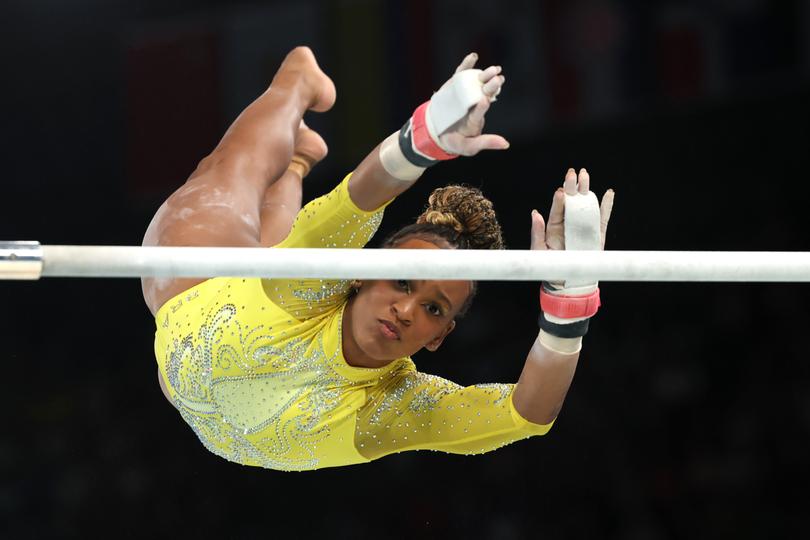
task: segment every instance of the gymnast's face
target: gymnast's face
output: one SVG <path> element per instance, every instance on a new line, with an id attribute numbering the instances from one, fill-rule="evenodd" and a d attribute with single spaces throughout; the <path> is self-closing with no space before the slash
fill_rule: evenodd
<path id="1" fill-rule="evenodd" d="M 368 280 L 362 282 L 357 294 L 350 302 L 344 315 L 343 340 L 344 355 L 350 364 L 365 367 L 380 367 L 398 358 L 411 355 L 424 348 L 434 352 L 455 326 L 454 318 L 471 292 L 472 285 L 470 281 L 411 280 Z M 417 238 L 410 238 L 397 245 L 395 249 L 439 249 L 443 246 Z"/>

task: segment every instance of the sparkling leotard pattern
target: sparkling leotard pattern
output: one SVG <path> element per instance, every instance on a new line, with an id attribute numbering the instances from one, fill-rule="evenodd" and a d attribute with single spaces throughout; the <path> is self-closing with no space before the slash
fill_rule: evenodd
<path id="1" fill-rule="evenodd" d="M 208 450 L 232 462 L 281 470 L 307 470 L 366 462 L 399 451 L 428 449 L 467 454 L 482 453 L 533 435 L 545 434 L 552 426 L 532 424 L 519 415 L 512 404 L 513 384 L 486 384 L 463 387 L 445 379 L 417 371 L 410 358 L 401 358 L 381 368 L 359 368 L 348 365 L 342 355 L 341 324 L 350 289 L 346 280 L 297 279 L 217 278 L 205 281 L 168 301 L 156 315 L 155 355 L 175 407 Z M 309 203 L 299 212 L 289 236 L 275 248 L 320 247 L 362 248 L 376 232 L 386 205 L 370 213 L 357 208 L 348 195 L 348 175 L 332 192 Z"/>

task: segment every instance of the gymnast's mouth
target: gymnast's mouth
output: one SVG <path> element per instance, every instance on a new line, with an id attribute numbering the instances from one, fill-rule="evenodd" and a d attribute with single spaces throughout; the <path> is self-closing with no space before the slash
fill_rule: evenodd
<path id="1" fill-rule="evenodd" d="M 388 339 L 395 340 L 400 340 L 400 332 L 398 328 L 392 322 L 382 319 L 379 320 L 380 326 L 380 331 L 384 337 Z"/>

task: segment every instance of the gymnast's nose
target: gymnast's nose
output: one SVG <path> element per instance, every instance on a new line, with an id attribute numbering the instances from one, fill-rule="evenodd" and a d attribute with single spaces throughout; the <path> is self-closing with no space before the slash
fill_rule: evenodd
<path id="1" fill-rule="evenodd" d="M 400 323 L 407 326 L 411 324 L 413 312 L 415 308 L 414 303 L 414 299 L 410 296 L 403 296 L 403 297 L 394 302 L 391 306 L 392 313 Z"/>

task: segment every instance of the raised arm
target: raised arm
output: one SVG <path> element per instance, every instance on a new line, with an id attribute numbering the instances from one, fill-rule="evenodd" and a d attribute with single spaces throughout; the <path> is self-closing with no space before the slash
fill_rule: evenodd
<path id="1" fill-rule="evenodd" d="M 513 396 L 514 407 L 525 419 L 538 424 L 547 424 L 553 421 L 559 413 L 574 376 L 582 343 L 582 337 L 587 331 L 589 319 L 598 307 L 598 283 L 568 282 L 562 283 L 543 283 L 543 313 L 541 317 L 541 329 L 528 355 Z M 607 190 L 600 207 L 595 195 L 589 191 L 589 175 L 583 168 L 578 175 L 570 168 L 566 175 L 563 188 L 559 188 L 554 196 L 547 227 L 538 211 L 532 211 L 532 226 L 531 249 L 556 249 L 593 250 L 603 249 L 606 230 L 613 204 L 613 190 Z"/>
<path id="2" fill-rule="evenodd" d="M 506 81 L 499 66 L 491 66 L 484 70 L 473 69 L 478 57 L 472 52 L 464 58 L 454 74 L 429 101 L 417 108 L 402 130 L 395 132 L 374 149 L 360 164 L 353 173 L 348 186 L 351 199 L 361 210 L 373 210 L 411 187 L 428 166 L 460 155 L 471 156 L 485 149 L 506 149 L 510 144 L 500 135 L 482 134 L 486 112 Z"/>

